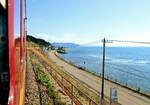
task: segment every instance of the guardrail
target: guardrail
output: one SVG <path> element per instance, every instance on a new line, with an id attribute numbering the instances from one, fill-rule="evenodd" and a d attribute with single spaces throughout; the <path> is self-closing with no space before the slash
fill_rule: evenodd
<path id="1" fill-rule="evenodd" d="M 74 102 L 76 105 L 98 105 L 98 103 L 97 103 L 91 98 L 80 89 L 72 83 L 66 78 L 61 74 L 55 70 L 51 68 L 49 69 L 47 66 L 46 68 L 47 70 L 53 78 L 58 84 L 65 92 L 72 100 L 72 105 L 73 105 Z"/>
<path id="2" fill-rule="evenodd" d="M 101 103 L 100 94 L 100 93 L 96 91 L 91 88 L 86 87 L 86 84 L 85 84 L 81 82 L 80 84 L 80 80 L 76 79 L 77 78 L 71 77 L 73 76 L 65 72 L 59 68 L 54 64 L 56 62 L 53 62 L 49 59 L 46 58 L 45 55 L 42 54 L 38 51 L 34 49 L 30 49 L 28 50 L 32 50 L 33 53 L 39 58 L 40 58 L 39 60 L 46 68 L 54 79 L 63 89 L 67 94 L 73 101 L 72 103 L 75 103 L 77 105 L 99 105 Z M 104 101 L 103 99 L 104 105 L 107 104 L 105 105 L 109 104 L 109 98 L 107 96 L 103 96 L 105 97 Z M 74 82 L 78 83 L 77 85 L 73 83 Z M 49 68 L 50 66 L 51 68 L 51 69 Z M 73 89 L 72 89 L 71 87 L 73 87 Z M 71 79 L 70 81 L 68 80 Z M 73 92 L 71 91 L 73 90 Z"/>
<path id="3" fill-rule="evenodd" d="M 62 74 L 53 68 L 51 67 L 47 64 L 39 60 L 46 68 L 46 69 L 50 74 L 53 78 L 58 84 L 65 92 L 70 98 L 71 100 L 72 98 L 72 105 L 73 105 L 74 102 L 76 105 L 98 105 L 98 103 L 96 102 L 90 97 L 79 88 L 76 86 L 70 81 L 69 80 L 68 78 L 72 78 L 70 76 L 66 77 Z"/>

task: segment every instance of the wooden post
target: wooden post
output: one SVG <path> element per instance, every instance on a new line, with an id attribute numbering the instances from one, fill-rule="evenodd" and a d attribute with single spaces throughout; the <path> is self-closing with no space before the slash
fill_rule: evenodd
<path id="1" fill-rule="evenodd" d="M 62 80 L 63 90 L 64 88 L 64 79 L 62 75 Z"/>
<path id="2" fill-rule="evenodd" d="M 74 96 L 74 92 L 73 94 L 74 90 L 74 87 L 72 83 L 71 86 L 72 84 L 72 105 L 73 105 L 74 101 L 73 102 Z"/>
<path id="3" fill-rule="evenodd" d="M 57 80 L 57 72 L 55 70 L 55 77 Z"/>
<path id="4" fill-rule="evenodd" d="M 91 105 L 91 99 L 89 97 L 89 105 Z"/>

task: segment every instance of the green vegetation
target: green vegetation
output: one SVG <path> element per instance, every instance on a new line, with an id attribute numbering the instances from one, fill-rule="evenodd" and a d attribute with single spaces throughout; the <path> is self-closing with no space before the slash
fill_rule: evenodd
<path id="1" fill-rule="evenodd" d="M 42 47 L 50 47 L 51 45 L 51 43 L 45 41 L 45 40 L 33 37 L 34 36 L 27 35 L 27 41 L 31 42 L 31 41 L 41 46 Z"/>
<path id="2" fill-rule="evenodd" d="M 36 38 L 32 36 L 28 35 L 27 36 L 27 41 L 30 42 L 30 47 L 38 47 L 43 48 L 38 50 L 46 52 L 44 51 L 48 50 L 55 50 L 59 53 L 62 54 L 66 54 L 66 48 L 64 47 L 59 46 L 59 47 L 54 46 L 50 45 L 52 44 L 42 39 Z M 29 47 L 29 46 L 28 45 L 28 47 Z"/>
<path id="3" fill-rule="evenodd" d="M 60 95 L 59 97 L 58 92 L 55 91 L 55 87 L 51 80 L 50 79 L 46 74 L 47 73 L 45 73 L 41 70 L 41 66 L 38 64 L 36 60 L 37 60 L 34 54 L 30 52 L 29 53 L 29 54 L 31 58 L 32 63 L 35 71 L 37 75 L 37 81 L 41 84 L 46 87 L 47 91 L 46 91 L 48 96 L 49 96 L 51 100 L 49 100 L 49 102 L 44 103 L 47 105 L 51 105 L 53 103 L 55 105 L 66 105 L 66 103 L 61 101 L 60 99 Z"/>
<path id="4" fill-rule="evenodd" d="M 41 83 L 42 84 L 48 88 L 52 88 L 52 82 L 45 73 L 40 71 L 39 73 L 38 71 L 38 79 Z"/>
<path id="5" fill-rule="evenodd" d="M 55 90 L 54 84 L 53 86 L 51 79 L 50 81 L 49 77 L 43 72 L 41 71 L 39 72 L 38 73 L 38 78 L 39 82 L 47 88 L 47 92 L 49 97 L 52 99 L 53 99 L 53 103 L 55 103 L 55 105 L 66 105 L 66 103 L 61 101 L 60 102 L 60 98 L 58 94 Z"/>
<path id="6" fill-rule="evenodd" d="M 89 100 L 88 101 L 88 97 L 85 96 L 85 94 L 89 96 L 90 98 L 94 100 L 98 103 L 99 103 L 99 94 L 98 96 L 95 92 L 95 90 L 92 90 L 88 88 L 84 85 L 82 84 L 77 80 L 61 70 L 61 69 L 56 70 L 56 71 L 51 69 L 52 68 L 47 68 L 48 70 L 52 72 L 53 76 L 54 74 L 58 80 L 61 82 L 62 80 L 62 75 L 65 78 L 63 82 L 65 87 L 67 87 L 71 93 L 71 84 L 67 81 L 69 81 L 76 87 L 74 91 L 74 95 L 84 104 L 87 104 Z M 60 99 L 56 96 L 58 95 L 53 91 L 50 90 L 53 88 L 49 88 L 51 89 L 48 89 L 48 93 L 52 100 L 53 98 L 55 103 L 55 99 L 56 100 L 58 100 Z M 42 59 L 40 56 L 37 56 L 37 58 L 42 60 L 43 63 L 41 64 L 45 67 L 49 67 L 50 66 L 48 62 L 46 62 L 43 60 Z M 46 83 L 51 84 L 46 80 L 48 79 L 43 79 L 41 78 L 45 78 L 45 76 L 38 76 L 43 80 L 39 81 L 39 82 L 44 84 Z M 62 102 L 59 103 L 59 101 L 58 102 L 58 104 L 54 103 L 57 105 L 66 105 Z M 34 54 L 37 55 L 35 53 L 31 51 L 32 53 L 33 56 Z M 59 75 L 60 74 L 55 75 L 56 73 L 57 72 L 61 74 Z M 84 68 L 80 67 L 79 68 L 84 70 Z M 36 59 L 32 62 L 35 62 L 36 64 Z M 38 71 L 41 72 L 39 71 L 40 69 L 40 67 L 39 69 Z M 38 74 L 40 75 L 43 73 Z M 80 91 L 81 89 L 82 91 L 82 92 Z M 53 86 L 48 86 L 51 87 Z M 46 84 L 45 86 L 47 86 Z"/>
<path id="7" fill-rule="evenodd" d="M 44 85 L 47 89 L 48 96 L 52 99 L 53 99 L 53 101 L 54 105 L 66 105 L 66 103 L 61 101 L 60 102 L 60 98 L 58 94 L 55 90 L 55 86 L 53 85 L 51 80 L 49 78 L 44 72 L 40 71 L 39 73 L 38 71 L 38 79 L 42 85 Z"/>

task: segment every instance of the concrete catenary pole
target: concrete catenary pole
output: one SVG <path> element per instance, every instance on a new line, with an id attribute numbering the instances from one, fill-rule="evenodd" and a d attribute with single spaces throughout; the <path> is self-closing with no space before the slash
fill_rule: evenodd
<path id="1" fill-rule="evenodd" d="M 105 37 L 103 40 L 103 55 L 102 68 L 102 82 L 101 95 L 101 102 L 103 105 L 104 97 L 104 78 L 105 64 Z"/>

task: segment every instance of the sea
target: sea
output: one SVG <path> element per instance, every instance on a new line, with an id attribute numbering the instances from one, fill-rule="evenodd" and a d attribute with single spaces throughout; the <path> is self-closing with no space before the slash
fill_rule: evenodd
<path id="1" fill-rule="evenodd" d="M 126 86 L 133 88 L 142 92 L 145 92 L 150 94 L 150 47 L 106 47 L 105 67 L 105 78 L 118 82 L 125 85 Z M 78 66 L 84 67 L 85 68 L 90 71 L 99 74 L 97 75 L 101 75 L 102 73 L 102 68 L 103 52 L 103 48 L 101 47 L 76 47 L 74 48 L 68 48 L 67 50 L 67 54 L 64 54 L 58 55 L 62 58 Z"/>

